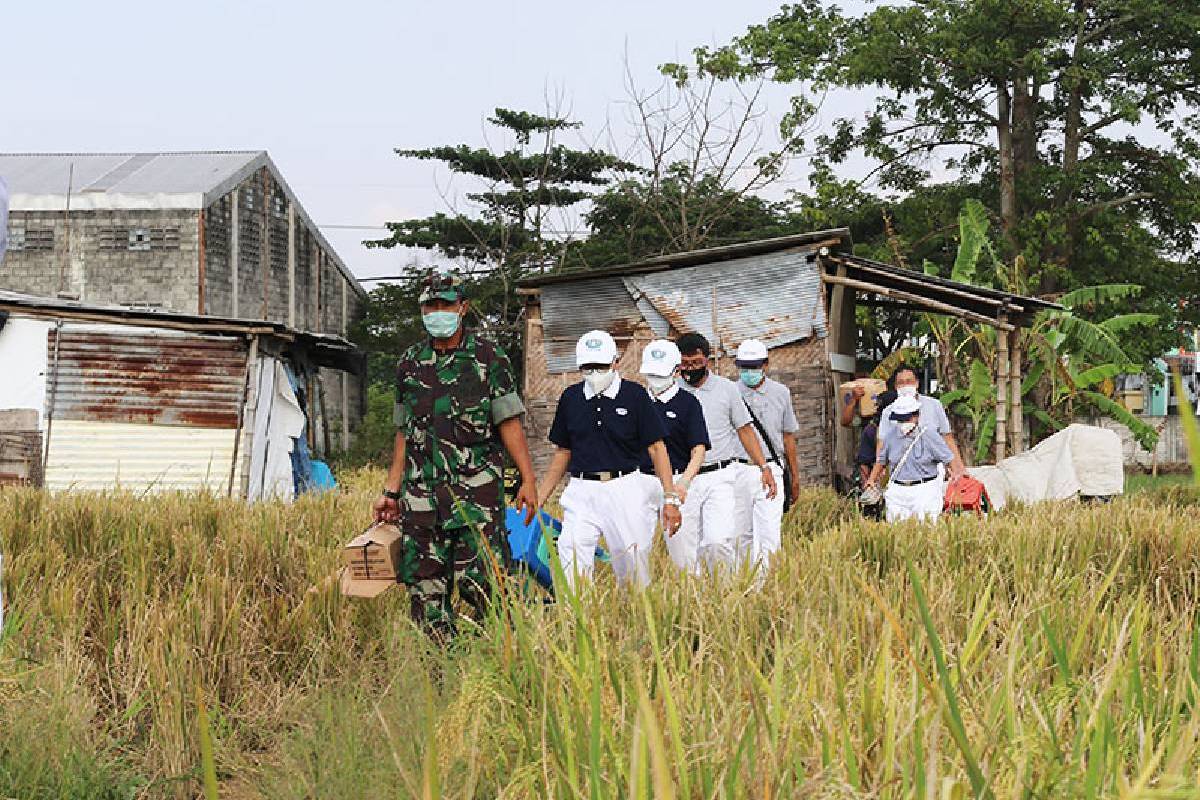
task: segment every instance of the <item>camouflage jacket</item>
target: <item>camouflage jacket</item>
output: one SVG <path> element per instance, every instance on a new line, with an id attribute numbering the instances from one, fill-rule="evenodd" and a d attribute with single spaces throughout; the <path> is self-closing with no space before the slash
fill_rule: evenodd
<path id="1" fill-rule="evenodd" d="M 414 345 L 403 353 L 397 365 L 394 422 L 406 437 L 406 482 L 416 477 L 470 477 L 489 467 L 498 471 L 501 466 L 501 450 L 496 428 L 500 422 L 523 413 L 525 409 L 516 391 L 516 382 L 509 358 L 502 348 L 468 330 L 455 351 L 437 352 L 428 339 Z"/>

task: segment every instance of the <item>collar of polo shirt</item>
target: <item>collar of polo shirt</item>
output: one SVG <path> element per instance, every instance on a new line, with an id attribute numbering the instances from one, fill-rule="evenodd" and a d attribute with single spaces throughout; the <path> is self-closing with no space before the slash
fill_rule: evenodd
<path id="1" fill-rule="evenodd" d="M 610 399 L 615 399 L 619 391 L 621 379 L 619 375 L 614 375 L 614 379 L 602 393 L 606 397 Z M 585 380 L 583 383 L 583 391 L 585 399 L 591 400 L 596 393 L 592 391 L 588 384 Z"/>
<path id="2" fill-rule="evenodd" d="M 680 386 L 676 383 L 662 393 L 658 395 L 651 394 L 652 399 L 658 402 L 665 403 L 670 401 L 680 390 Z"/>

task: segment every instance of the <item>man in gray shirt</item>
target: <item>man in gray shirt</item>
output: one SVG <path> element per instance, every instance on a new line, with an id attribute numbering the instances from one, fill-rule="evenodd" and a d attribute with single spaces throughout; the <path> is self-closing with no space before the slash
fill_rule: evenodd
<path id="1" fill-rule="evenodd" d="M 765 441 L 756 424 L 755 436 L 768 460 L 770 469 L 778 485 L 783 486 L 785 458 L 790 475 L 790 491 L 793 497 L 798 493 L 799 479 L 796 434 L 799 428 L 795 415 L 790 390 L 782 384 L 767 377 L 768 350 L 760 340 L 750 339 L 741 343 L 736 353 L 736 364 L 739 369 L 738 391 L 743 401 L 769 437 Z M 757 567 L 760 577 L 766 574 L 771 556 L 780 549 L 781 541 L 781 524 L 784 511 L 785 491 L 769 498 L 762 489 L 757 470 L 747 463 L 739 465 L 739 473 L 735 483 L 735 524 L 736 534 L 735 549 L 740 563 L 749 562 Z"/>
<path id="2" fill-rule="evenodd" d="M 938 465 L 950 463 L 956 457 L 940 434 L 920 419 L 921 407 L 919 400 L 910 395 L 898 399 L 891 407 L 894 429 L 888 437 L 881 439 L 876 463 L 868 480 L 868 485 L 877 485 L 885 466 L 891 474 L 884 495 L 888 522 L 915 517 L 932 521 L 937 519 L 943 508 L 943 486 Z"/>
<path id="3" fill-rule="evenodd" d="M 763 490 L 771 497 L 776 496 L 777 487 L 774 474 L 768 467 L 752 425 L 750 414 L 734 383 L 709 370 L 710 345 L 703 335 L 689 332 L 676 342 L 681 354 L 681 388 L 691 393 L 701 402 L 710 443 L 704 464 L 690 485 L 676 487 L 684 497 L 681 527 L 667 542 L 672 559 L 679 568 L 693 574 L 700 574 L 702 561 L 709 569 L 734 566 L 735 504 L 734 482 L 742 465 L 738 459 L 747 459 L 757 466 Z"/>

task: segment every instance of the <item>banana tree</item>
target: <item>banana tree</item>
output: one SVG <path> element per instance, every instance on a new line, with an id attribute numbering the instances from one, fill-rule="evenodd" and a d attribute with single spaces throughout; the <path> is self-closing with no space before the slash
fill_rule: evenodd
<path id="1" fill-rule="evenodd" d="M 1056 299 L 1063 309 L 1038 313 L 1030 329 L 1022 332 L 1017 342 L 1023 357 L 1022 405 L 1036 439 L 1062 428 L 1079 414 L 1089 410 L 1126 425 L 1143 448 L 1154 449 L 1158 432 L 1111 399 L 1116 376 L 1142 371 L 1121 348 L 1118 336 L 1137 327 L 1156 323 L 1157 315 L 1137 313 L 1120 315 L 1095 323 L 1079 315 L 1110 302 L 1136 295 L 1142 287 L 1132 284 L 1110 284 L 1077 289 Z M 968 423 L 963 450 L 974 454 L 976 462 L 986 461 L 994 441 L 996 426 L 996 388 L 992 378 L 998 349 L 993 328 L 954 318 L 925 314 L 916 333 L 932 346 L 943 403 L 952 414 Z M 1025 291 L 1021 257 L 1009 265 L 999 259 L 988 237 L 989 222 L 986 210 L 978 201 L 968 200 L 959 215 L 960 243 L 950 278 L 955 281 L 1020 293 Z M 925 272 L 937 275 L 937 267 L 926 261 Z"/>

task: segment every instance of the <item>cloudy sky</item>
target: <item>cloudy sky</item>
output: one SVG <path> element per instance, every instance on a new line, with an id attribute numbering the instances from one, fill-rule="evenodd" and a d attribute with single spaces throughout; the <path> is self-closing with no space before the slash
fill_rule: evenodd
<path id="1" fill-rule="evenodd" d="M 446 210 L 445 193 L 462 189 L 432 164 L 401 160 L 391 148 L 483 141 L 483 118 L 496 106 L 541 110 L 552 97 L 586 126 L 576 144 L 604 139 L 622 146 L 631 136 L 626 121 L 625 58 L 636 81 L 647 87 L 656 83 L 658 63 L 686 59 L 694 45 L 723 42 L 778 10 L 778 0 L 604 0 L 600 2 L 533 0 L 423 0 L 343 0 L 339 2 L 230 0 L 190 3 L 140 0 L 9 2 L 3 9 L 6 80 L 0 123 L 0 151 L 139 151 L 205 149 L 266 149 L 347 263 L 362 277 L 396 272 L 410 256 L 396 252 L 366 250 L 358 242 L 380 232 L 339 226 L 364 226 Z M 788 89 L 774 86 L 765 98 L 771 120 L 784 110 Z"/>

